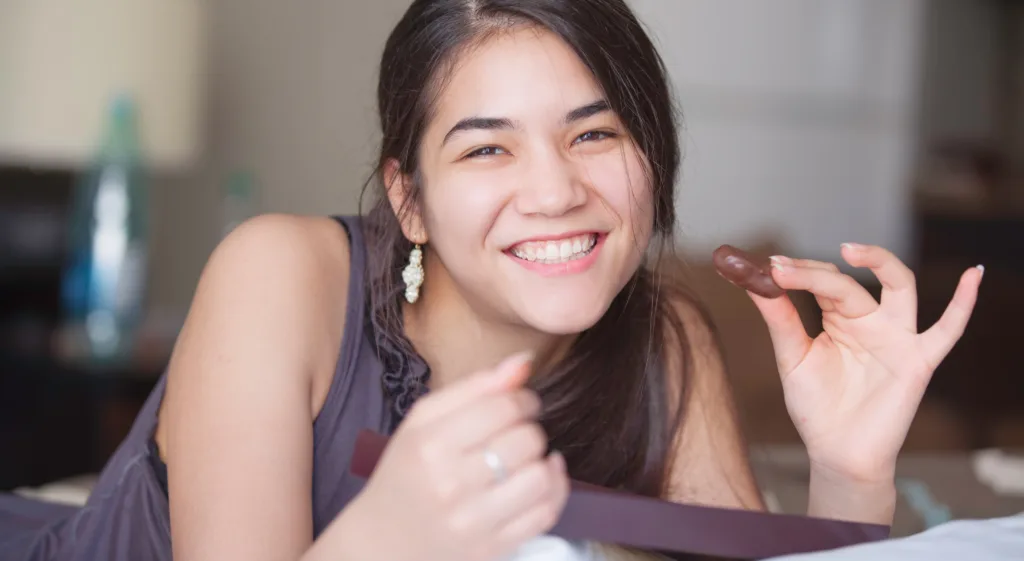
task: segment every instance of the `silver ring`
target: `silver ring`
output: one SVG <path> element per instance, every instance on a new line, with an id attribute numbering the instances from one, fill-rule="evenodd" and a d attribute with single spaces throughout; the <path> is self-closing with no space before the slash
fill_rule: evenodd
<path id="1" fill-rule="evenodd" d="M 492 471 L 496 482 L 499 483 L 505 480 L 507 476 L 506 469 L 504 463 L 496 453 L 489 449 L 485 449 L 483 455 L 484 460 L 486 464 Z"/>

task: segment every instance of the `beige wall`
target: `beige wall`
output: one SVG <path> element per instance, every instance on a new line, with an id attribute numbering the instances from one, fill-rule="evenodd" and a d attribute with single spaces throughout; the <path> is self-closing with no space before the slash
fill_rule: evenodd
<path id="1" fill-rule="evenodd" d="M 647 22 L 665 58 L 686 123 L 682 135 L 685 153 L 677 199 L 681 240 L 688 253 L 706 259 L 719 244 L 754 245 L 767 235 L 778 241 L 788 254 L 842 263 L 839 244 L 851 241 L 885 246 L 904 259 L 911 255 L 909 191 L 918 136 L 915 124 L 924 0 L 632 0 L 641 18 Z"/>
<path id="2" fill-rule="evenodd" d="M 271 0 L 210 0 L 210 72 L 206 126 L 207 144 L 201 169 L 185 177 L 159 179 L 154 186 L 155 226 L 151 298 L 156 311 L 180 315 L 186 310 L 203 264 L 218 240 L 220 225 L 219 189 L 234 168 L 253 171 L 262 195 L 260 210 L 323 214 L 355 211 L 359 191 L 368 174 L 376 142 L 375 102 L 376 70 L 384 40 L 410 0 L 303 0 L 291 3 Z"/>

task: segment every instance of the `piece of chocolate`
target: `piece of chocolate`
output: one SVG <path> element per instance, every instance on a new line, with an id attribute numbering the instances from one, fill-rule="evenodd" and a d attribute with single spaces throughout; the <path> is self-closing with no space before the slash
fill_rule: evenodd
<path id="1" fill-rule="evenodd" d="M 777 298 L 786 292 L 777 285 L 771 275 L 771 263 L 769 258 L 754 255 L 730 245 L 722 245 L 713 252 L 713 263 L 718 273 L 724 278 L 735 285 L 765 298 Z"/>

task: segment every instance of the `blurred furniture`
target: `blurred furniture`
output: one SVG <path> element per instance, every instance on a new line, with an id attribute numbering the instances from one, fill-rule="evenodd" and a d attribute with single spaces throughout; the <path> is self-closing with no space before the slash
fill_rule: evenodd
<path id="1" fill-rule="evenodd" d="M 74 175 L 71 171 L 0 168 L 0 459 L 0 490 L 26 485 L 36 485 L 61 478 L 97 471 L 126 433 L 136 413 L 165 365 L 171 344 L 169 339 L 150 339 L 135 359 L 115 367 L 81 362 L 70 347 L 61 343 L 60 280 L 65 251 L 65 216 Z"/>
<path id="2" fill-rule="evenodd" d="M 919 313 L 921 329 L 930 326 L 940 317 L 950 300 L 961 275 L 968 268 L 982 263 L 986 269 L 977 304 L 968 328 L 958 344 L 937 370 L 929 388 L 929 395 L 956 408 L 968 424 L 973 447 L 981 447 L 1002 444 L 1009 438 L 1024 444 L 1024 434 L 1015 436 L 1007 431 L 994 432 L 1009 420 L 1020 419 L 1024 408 L 1024 383 L 1020 380 L 1024 365 L 1024 348 L 1021 344 L 1020 327 L 1024 317 L 1024 295 L 1020 292 L 1024 282 L 1024 205 L 996 197 L 979 197 L 979 202 L 952 201 L 919 196 L 915 208 L 916 266 L 919 283 Z"/>
<path id="3" fill-rule="evenodd" d="M 40 333 L 53 326 L 59 313 L 58 293 L 60 282 L 60 269 L 64 260 L 65 210 L 69 202 L 72 173 L 64 171 L 40 171 L 0 168 L 0 345 L 11 345 L 37 347 L 43 344 Z"/>
<path id="4" fill-rule="evenodd" d="M 115 368 L 90 368 L 82 364 L 66 363 L 52 357 L 10 356 L 0 356 L 0 456 L 0 490 L 39 485 L 59 479 L 99 472 L 124 437 L 164 366 L 156 363 L 125 364 Z"/>

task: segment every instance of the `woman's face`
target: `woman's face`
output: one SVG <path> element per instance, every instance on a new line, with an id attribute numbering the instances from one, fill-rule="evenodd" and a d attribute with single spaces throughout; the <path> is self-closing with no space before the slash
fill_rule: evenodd
<path id="1" fill-rule="evenodd" d="M 653 221 L 653 202 L 643 156 L 634 147 L 619 119 L 606 105 L 599 85 L 570 47 L 549 32 L 526 28 L 496 35 L 476 48 L 468 49 L 458 62 L 438 101 L 419 148 L 423 184 L 420 219 L 434 267 L 428 268 L 425 283 L 438 282 L 438 275 L 449 275 L 450 283 L 480 314 L 553 334 L 575 334 L 594 325 L 639 266 L 650 239 Z"/>

